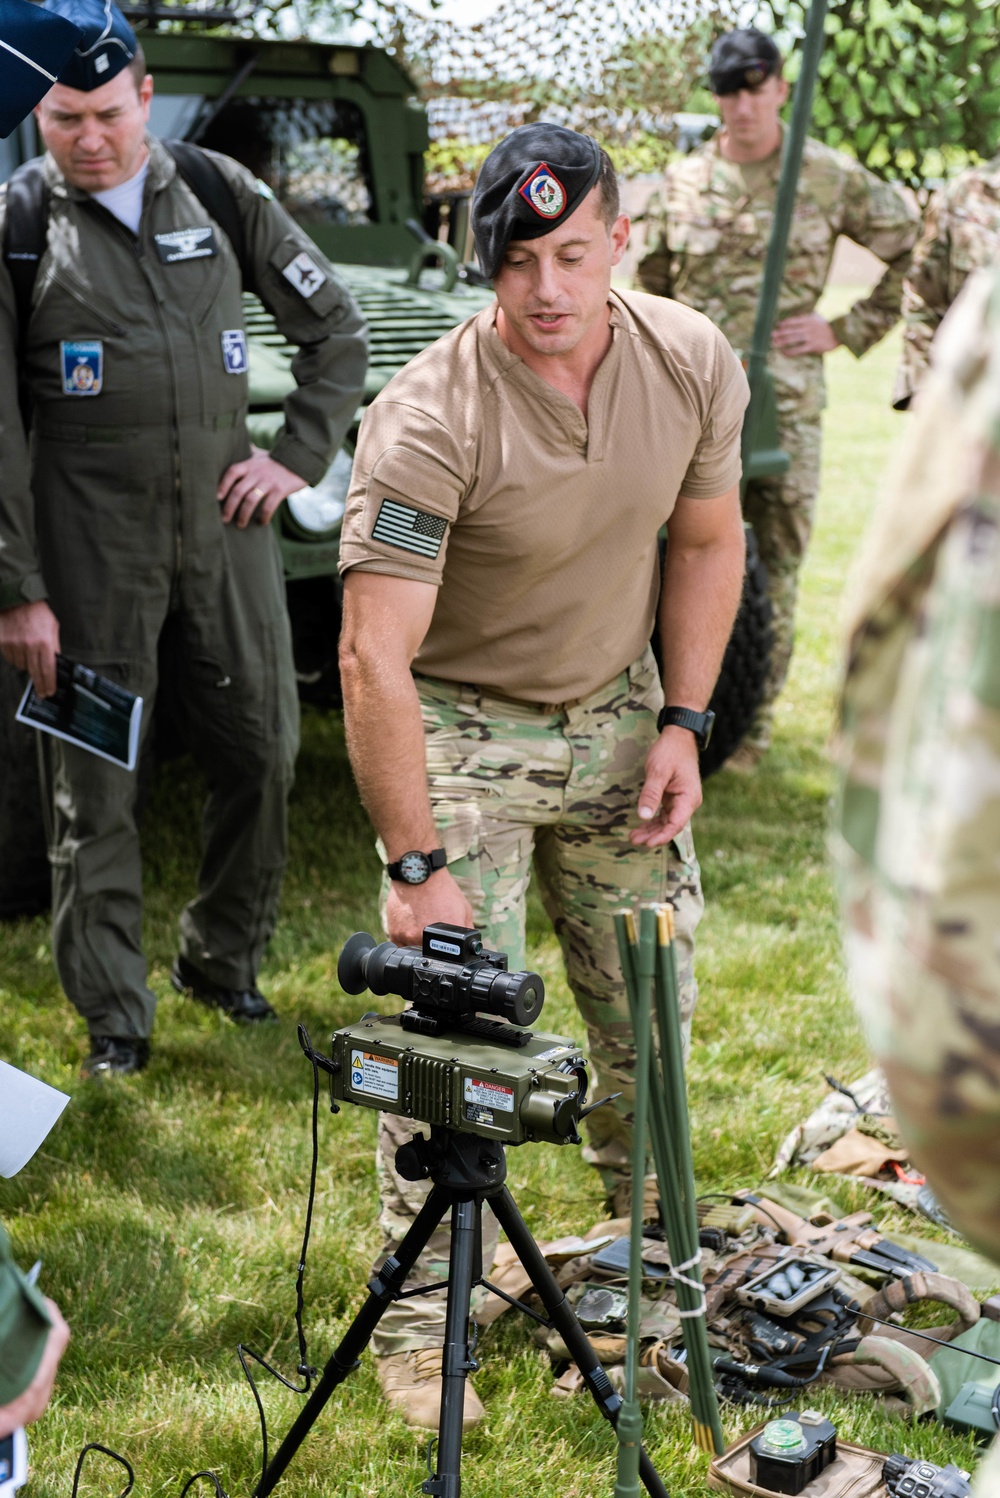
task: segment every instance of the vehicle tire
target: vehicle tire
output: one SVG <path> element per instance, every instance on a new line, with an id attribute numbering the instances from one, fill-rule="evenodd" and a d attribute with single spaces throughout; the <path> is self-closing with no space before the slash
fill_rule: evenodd
<path id="1" fill-rule="evenodd" d="M 718 771 L 742 741 L 751 726 L 765 689 L 773 642 L 772 620 L 767 569 L 760 557 L 753 529 L 748 524 L 745 528 L 747 546 L 745 575 L 741 603 L 710 704 L 716 715 L 712 738 L 700 757 L 702 779 Z"/>
<path id="2" fill-rule="evenodd" d="M 35 733 L 15 721 L 15 713 L 27 683 L 27 677 L 0 658 L 0 919 L 7 920 L 37 914 L 49 907 L 51 900 L 50 872 L 43 819 Z"/>

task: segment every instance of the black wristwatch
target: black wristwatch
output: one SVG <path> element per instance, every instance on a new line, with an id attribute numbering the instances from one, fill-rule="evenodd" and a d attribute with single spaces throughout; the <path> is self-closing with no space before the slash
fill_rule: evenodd
<path id="1" fill-rule="evenodd" d="M 409 885 L 420 885 L 427 881 L 431 874 L 445 866 L 447 861 L 446 851 L 442 848 L 437 848 L 428 853 L 417 850 L 406 852 L 397 860 L 387 864 L 387 871 L 391 880 L 404 882 Z"/>
<path id="2" fill-rule="evenodd" d="M 693 732 L 702 751 L 707 747 L 711 737 L 716 715 L 710 710 L 702 712 L 679 706 L 665 706 L 660 712 L 657 719 L 657 728 L 659 733 L 668 725 L 686 728 Z"/>

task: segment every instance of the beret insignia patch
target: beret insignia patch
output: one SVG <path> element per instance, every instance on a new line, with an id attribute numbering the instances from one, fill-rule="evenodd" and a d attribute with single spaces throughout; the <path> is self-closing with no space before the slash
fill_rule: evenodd
<path id="1" fill-rule="evenodd" d="M 553 219 L 557 217 L 564 211 L 567 199 L 566 191 L 563 185 L 543 161 L 519 189 L 520 194 L 541 217 Z"/>

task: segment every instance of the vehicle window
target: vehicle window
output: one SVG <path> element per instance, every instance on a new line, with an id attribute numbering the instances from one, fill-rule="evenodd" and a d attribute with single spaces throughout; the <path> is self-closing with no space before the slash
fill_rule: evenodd
<path id="1" fill-rule="evenodd" d="M 200 145 L 236 158 L 268 185 L 291 216 L 303 226 L 319 224 L 364 224 L 371 220 L 373 203 L 362 112 L 355 105 L 342 101 L 240 97 L 233 100 L 195 137 Z"/>

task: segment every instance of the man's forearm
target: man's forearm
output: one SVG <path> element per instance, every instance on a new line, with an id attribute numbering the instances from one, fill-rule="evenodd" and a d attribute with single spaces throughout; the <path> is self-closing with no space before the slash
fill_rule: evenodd
<path id="1" fill-rule="evenodd" d="M 423 730 L 419 701 L 410 670 L 397 663 L 367 657 L 363 650 L 347 648 L 342 654 L 341 670 L 346 740 L 353 771 L 362 801 L 391 861 L 411 849 L 428 851 L 438 843 L 428 795 Z"/>
<path id="2" fill-rule="evenodd" d="M 669 545 L 659 611 L 659 626 L 664 659 L 663 682 L 666 703 L 703 710 L 711 697 L 740 602 L 745 564 L 745 543 L 742 525 L 723 540 L 701 548 Z"/>

